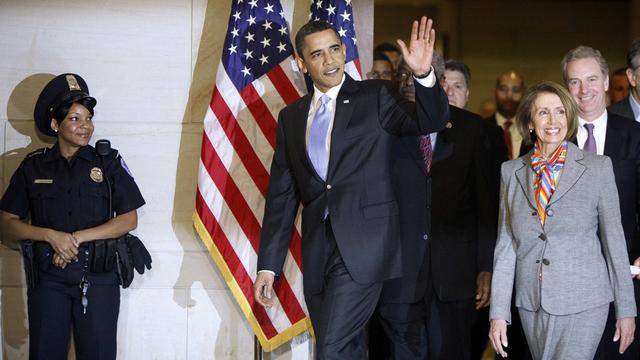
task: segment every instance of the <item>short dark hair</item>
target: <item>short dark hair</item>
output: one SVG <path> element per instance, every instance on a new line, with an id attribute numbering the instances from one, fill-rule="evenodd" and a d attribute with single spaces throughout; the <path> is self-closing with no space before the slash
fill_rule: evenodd
<path id="1" fill-rule="evenodd" d="M 577 132 L 578 124 L 578 108 L 571 94 L 562 86 L 554 82 L 546 81 L 535 85 L 526 92 L 517 110 L 516 115 L 515 124 L 525 144 L 531 144 L 533 140 L 530 135 L 529 126 L 533 121 L 533 114 L 532 114 L 534 103 L 538 96 L 544 93 L 554 94 L 558 96 L 565 109 L 567 121 L 567 132 L 565 140 L 570 140 L 574 138 Z"/>
<path id="2" fill-rule="evenodd" d="M 91 101 L 88 97 L 74 102 L 60 106 L 54 110 L 51 116 L 52 119 L 55 119 L 58 124 L 64 120 L 68 114 L 73 104 L 73 103 L 77 103 L 85 107 L 89 111 L 92 116 L 94 115 L 94 111 L 95 101 Z"/>
<path id="3" fill-rule="evenodd" d="M 450 59 L 445 62 L 445 70 L 456 71 L 461 72 L 464 76 L 465 81 L 467 88 L 469 85 L 471 76 L 469 67 L 465 64 L 465 63 L 453 60 Z"/>
<path id="4" fill-rule="evenodd" d="M 391 63 L 390 59 L 382 52 L 376 51 L 374 51 L 373 56 L 373 61 L 385 61 Z"/>
<path id="5" fill-rule="evenodd" d="M 387 42 L 383 42 L 375 47 L 373 51 L 380 52 L 388 52 L 386 51 L 397 52 L 398 54 L 402 54 L 399 48 L 395 45 L 391 43 Z"/>
<path id="6" fill-rule="evenodd" d="M 635 70 L 640 67 L 640 39 L 635 39 L 631 44 L 627 56 L 627 67 L 632 70 Z"/>
<path id="7" fill-rule="evenodd" d="M 324 21 L 317 20 L 313 20 L 308 22 L 300 28 L 296 35 L 295 40 L 295 46 L 297 55 L 301 58 L 303 58 L 302 51 L 304 44 L 304 39 L 309 35 L 327 30 L 332 30 L 342 45 L 342 40 L 340 36 L 335 27 L 331 24 Z"/>

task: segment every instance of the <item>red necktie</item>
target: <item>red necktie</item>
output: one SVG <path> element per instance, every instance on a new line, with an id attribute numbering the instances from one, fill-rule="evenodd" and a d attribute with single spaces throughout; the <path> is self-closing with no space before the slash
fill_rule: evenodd
<path id="1" fill-rule="evenodd" d="M 430 172 L 432 160 L 432 147 L 431 142 L 430 135 L 425 135 L 420 137 L 420 147 L 422 152 L 423 158 L 424 163 L 428 173 L 429 172 Z"/>

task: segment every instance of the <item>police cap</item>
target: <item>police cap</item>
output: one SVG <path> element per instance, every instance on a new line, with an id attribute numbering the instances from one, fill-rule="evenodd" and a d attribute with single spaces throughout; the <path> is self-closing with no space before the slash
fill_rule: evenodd
<path id="1" fill-rule="evenodd" d="M 66 73 L 57 76 L 50 81 L 44 88 L 40 94 L 35 106 L 34 115 L 34 120 L 39 131 L 45 135 L 55 137 L 56 133 L 52 130 L 50 125 L 53 113 L 62 106 L 68 105 L 84 99 L 88 100 L 92 104 L 92 108 L 96 103 L 96 99 L 90 96 L 88 87 L 85 81 L 77 74 Z"/>

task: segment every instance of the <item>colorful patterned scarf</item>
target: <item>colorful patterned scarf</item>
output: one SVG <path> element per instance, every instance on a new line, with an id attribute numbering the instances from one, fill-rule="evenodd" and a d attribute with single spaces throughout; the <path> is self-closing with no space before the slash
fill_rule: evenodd
<path id="1" fill-rule="evenodd" d="M 537 175 L 534 184 L 536 202 L 538 215 L 542 225 L 544 225 L 546 214 L 546 209 L 550 199 L 556 188 L 556 182 L 559 174 L 565 162 L 568 147 L 566 140 L 556 149 L 548 160 L 541 154 L 541 145 L 540 141 L 536 141 L 534 152 L 531 158 L 531 162 L 532 168 Z"/>

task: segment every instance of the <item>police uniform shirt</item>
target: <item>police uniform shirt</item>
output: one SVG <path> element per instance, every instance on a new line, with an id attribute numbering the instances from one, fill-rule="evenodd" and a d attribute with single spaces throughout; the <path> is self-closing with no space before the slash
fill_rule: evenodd
<path id="1" fill-rule="evenodd" d="M 39 150 L 27 156 L 13 175 L 9 185 L 0 203 L 0 210 L 16 215 L 23 219 L 30 215 L 32 225 L 44 227 L 65 232 L 72 232 L 101 225 L 109 220 L 109 190 L 106 180 L 108 176 L 111 185 L 112 193 L 112 207 L 116 215 L 127 213 L 142 206 L 145 202 L 133 178 L 129 173 L 125 163 L 114 149 L 103 160 L 89 144 L 79 149 L 74 159 L 69 162 L 61 156 L 57 142 L 52 148 Z"/>

